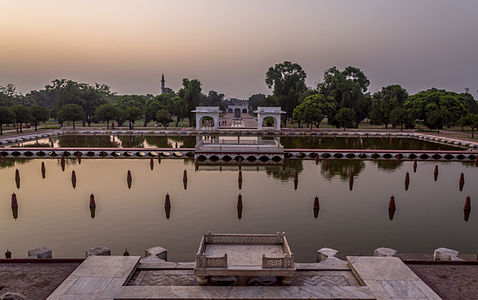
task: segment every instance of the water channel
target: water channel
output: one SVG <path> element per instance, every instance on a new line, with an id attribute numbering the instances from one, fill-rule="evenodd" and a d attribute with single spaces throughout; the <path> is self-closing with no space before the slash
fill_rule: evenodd
<path id="1" fill-rule="evenodd" d="M 45 138 L 9 145 L 9 146 L 32 147 L 95 147 L 118 148 L 194 148 L 196 144 L 196 136 L 163 136 L 153 135 L 149 136 L 131 135 L 63 135 L 50 138 Z M 447 150 L 464 149 L 459 147 L 447 144 L 440 144 L 427 141 L 410 138 L 366 137 L 336 137 L 326 136 L 322 137 L 314 136 L 296 136 L 292 137 L 280 137 L 280 143 L 287 149 L 378 149 L 397 150 L 397 149 L 410 150 Z M 261 139 L 268 140 L 274 139 L 274 137 L 266 136 Z M 245 136 L 240 139 L 250 139 L 254 137 Z M 235 138 L 230 136 L 223 138 L 231 139 Z"/>
<path id="2" fill-rule="evenodd" d="M 238 166 L 201 166 L 196 170 L 192 159 L 164 159 L 151 169 L 149 159 L 82 159 L 81 164 L 75 159 L 66 159 L 66 166 L 63 172 L 58 158 L 42 159 L 23 159 L 3 158 L 0 163 L 0 250 L 10 249 L 15 257 L 25 257 L 28 249 L 43 246 L 52 247 L 54 257 L 82 257 L 86 248 L 103 245 L 112 249 L 113 254 L 121 254 L 126 247 L 131 254 L 143 255 L 146 248 L 157 245 L 167 248 L 169 260 L 192 262 L 202 233 L 207 231 L 233 233 L 265 233 L 286 232 L 297 261 L 315 261 L 315 250 L 324 247 L 339 249 L 342 255 L 371 254 L 374 248 L 385 246 L 397 249 L 403 253 L 430 253 L 437 247 L 447 247 L 471 254 L 476 248 L 476 237 L 478 233 L 478 219 L 474 210 L 465 222 L 463 208 L 466 196 L 471 196 L 473 206 L 478 198 L 478 169 L 473 163 L 451 162 L 419 161 L 416 174 L 413 170 L 413 161 L 395 161 L 329 160 L 327 164 L 323 161 L 305 160 L 287 160 L 285 166 L 242 166 L 243 185 L 238 187 Z M 118 147 L 165 146 L 178 142 L 187 147 L 189 137 L 176 140 L 171 137 L 133 137 L 134 144 L 110 143 Z M 86 142 L 82 142 L 75 136 L 54 138 L 55 146 L 106 146 L 111 137 L 85 137 Z M 391 221 L 388 206 L 391 194 L 395 196 L 397 209 Z M 16 193 L 19 208 L 17 218 L 12 215 L 11 194 Z M 97 207 L 93 219 L 88 205 L 91 192 L 95 195 Z M 170 194 L 172 207 L 168 219 L 164 207 L 165 195 Z M 239 219 L 236 203 L 240 193 L 245 206 Z M 320 200 L 320 209 L 316 218 L 313 209 L 313 201 L 316 194 Z M 459 191 L 459 176 L 462 171 L 465 177 L 464 190 Z M 410 173 L 410 187 L 405 191 L 404 182 L 406 172 Z M 132 174 L 132 186 L 128 188 L 126 177 L 128 169 Z M 72 187 L 71 174 L 74 169 L 77 179 L 76 189 Z M 15 169 L 20 173 L 20 188 L 15 185 Z M 350 171 L 355 175 L 352 190 L 349 183 Z M 188 175 L 187 189 L 183 183 L 184 169 Z M 298 173 L 298 187 L 294 189 L 294 172 Z M 41 162 L 46 168 L 45 179 L 41 175 Z M 436 182 L 433 175 L 436 164 L 439 170 Z M 428 143 L 427 147 L 444 147 Z"/>

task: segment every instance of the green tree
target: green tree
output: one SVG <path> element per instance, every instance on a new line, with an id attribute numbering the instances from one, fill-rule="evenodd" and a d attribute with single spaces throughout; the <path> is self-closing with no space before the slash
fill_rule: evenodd
<path id="1" fill-rule="evenodd" d="M 306 98 L 302 103 L 295 107 L 293 114 L 293 119 L 304 122 L 308 128 L 311 124 L 315 124 L 318 129 L 319 126 L 324 117 L 319 107 L 319 103 L 318 98 L 314 95 Z M 300 128 L 300 122 L 299 125 Z"/>
<path id="2" fill-rule="evenodd" d="M 0 106 L 12 106 L 15 102 L 15 93 L 16 89 L 14 85 L 13 84 L 9 84 L 6 86 L 0 86 Z"/>
<path id="3" fill-rule="evenodd" d="M 324 81 L 318 84 L 318 91 L 326 97 L 332 97 L 336 102 L 337 109 L 346 108 L 354 109 L 356 126 L 368 116 L 370 109 L 371 101 L 370 96 L 366 93 L 370 83 L 366 76 L 359 68 L 348 66 L 342 71 L 341 71 L 335 67 L 328 69 L 324 74 Z M 334 125 L 340 126 L 336 122 L 336 118 L 328 120 L 336 123 Z"/>
<path id="4" fill-rule="evenodd" d="M 3 125 L 15 122 L 16 116 L 15 114 L 10 107 L 4 106 L 0 106 L 0 135 L 4 134 L 3 133 Z"/>
<path id="5" fill-rule="evenodd" d="M 299 99 L 302 93 L 306 91 L 307 88 L 305 83 L 306 73 L 299 64 L 288 61 L 283 61 L 285 62 L 277 64 L 273 67 L 270 67 L 267 72 L 265 82 L 269 88 L 273 88 L 273 94 L 278 100 L 280 106 L 286 113 L 283 119 L 285 127 L 286 125 L 286 120 L 292 117 L 294 109 L 299 103 Z"/>
<path id="6" fill-rule="evenodd" d="M 204 99 L 201 104 L 201 105 L 208 106 L 219 106 L 222 111 L 223 109 L 224 111 L 225 107 L 223 103 L 225 95 L 221 93 L 219 93 L 213 90 L 211 90 L 210 92 L 209 90 L 208 96 L 203 98 Z"/>
<path id="7" fill-rule="evenodd" d="M 14 112 L 15 116 L 15 122 L 19 123 L 19 128 L 20 132 L 24 132 L 22 130 L 22 124 L 25 123 L 29 122 L 31 119 L 31 115 L 29 110 L 26 106 L 22 105 L 15 105 L 13 106 L 12 107 L 12 111 Z"/>
<path id="8" fill-rule="evenodd" d="M 249 107 L 253 110 L 257 110 L 257 107 L 263 105 L 264 101 L 265 103 L 266 95 L 259 93 L 260 94 L 255 94 L 249 97 L 248 102 Z"/>
<path id="9" fill-rule="evenodd" d="M 344 128 L 344 132 L 346 128 L 351 128 L 355 126 L 356 126 L 356 115 L 354 110 L 350 108 L 340 108 L 335 117 L 335 120 L 339 126 Z"/>
<path id="10" fill-rule="evenodd" d="M 325 96 L 321 94 L 317 94 L 315 95 L 309 96 L 316 100 L 318 104 L 318 107 L 325 116 L 327 116 L 328 120 L 333 120 L 337 111 L 337 108 L 336 103 L 332 97 L 325 97 Z"/>
<path id="11" fill-rule="evenodd" d="M 472 130 L 472 138 L 474 138 L 474 134 L 476 129 L 478 129 L 478 113 L 476 113 L 472 115 L 470 126 Z"/>
<path id="12" fill-rule="evenodd" d="M 148 97 L 143 95 L 120 95 L 122 96 L 117 96 L 114 104 L 117 106 L 120 111 L 126 111 L 126 109 L 133 106 L 139 109 L 144 120 L 144 127 L 146 127 L 148 121 L 145 116 L 144 113 L 144 109 L 146 102 L 148 99 Z M 131 125 L 130 128 L 132 129 Z M 138 119 L 140 118 L 139 116 Z"/>
<path id="13" fill-rule="evenodd" d="M 35 129 L 35 131 L 37 131 L 38 125 L 38 123 L 47 121 L 49 118 L 49 111 L 45 108 L 38 105 L 37 105 L 29 107 L 29 109 L 31 117 L 31 121 L 33 122 Z"/>
<path id="14" fill-rule="evenodd" d="M 456 124 L 459 119 L 467 114 L 468 110 L 466 106 L 465 99 L 456 93 L 433 88 L 410 96 L 405 102 L 404 107 L 410 112 L 414 119 L 423 120 L 423 122 L 427 127 L 435 129 L 440 129 L 444 126 L 451 126 Z M 432 111 L 440 110 L 438 113 L 432 113 Z"/>
<path id="15" fill-rule="evenodd" d="M 98 121 L 102 121 L 107 123 L 107 129 L 109 129 L 109 122 L 113 120 L 115 120 L 119 117 L 121 118 L 123 116 L 119 116 L 119 110 L 118 109 L 115 105 L 111 104 L 102 104 L 96 109 L 95 114 L 96 118 Z"/>
<path id="16" fill-rule="evenodd" d="M 396 126 L 400 126 L 401 131 L 403 131 L 403 127 L 409 128 L 413 128 L 414 126 L 414 119 L 411 115 L 405 108 L 401 107 L 397 107 L 391 111 L 389 115 L 389 121 L 392 125 L 394 129 Z"/>
<path id="17" fill-rule="evenodd" d="M 464 130 L 463 126 L 468 126 L 471 128 L 472 132 L 472 138 L 474 138 L 474 133 L 478 126 L 478 113 L 472 114 L 473 113 L 468 113 L 468 114 L 458 120 L 458 124 L 462 127 L 462 131 Z"/>
<path id="18" fill-rule="evenodd" d="M 155 120 L 157 121 L 165 127 L 163 128 L 167 128 L 168 125 L 172 120 L 169 113 L 167 109 L 161 109 L 156 112 Z"/>
<path id="19" fill-rule="evenodd" d="M 159 98 L 155 97 L 155 98 L 148 99 L 145 104 L 144 109 L 145 120 L 148 122 L 156 119 L 156 114 L 159 110 L 164 108 L 164 105 L 160 102 Z"/>
<path id="20" fill-rule="evenodd" d="M 391 113 L 394 109 L 399 108 L 403 106 L 408 96 L 408 92 L 399 85 L 392 85 L 385 87 L 383 87 L 381 91 L 375 93 L 372 97 L 371 109 L 370 114 L 371 123 L 376 124 L 385 124 L 385 128 L 388 128 L 389 123 L 392 123 L 392 126 L 395 127 L 391 119 Z"/>
<path id="21" fill-rule="evenodd" d="M 75 122 L 77 121 L 84 120 L 85 116 L 85 113 L 83 109 L 80 105 L 74 104 L 65 104 L 60 110 L 58 114 L 60 122 L 68 121 L 72 121 L 73 129 L 75 129 Z"/>
<path id="22" fill-rule="evenodd" d="M 438 108 L 436 109 L 430 110 L 426 113 L 426 117 L 427 123 L 430 128 L 437 129 L 438 134 L 441 128 L 442 129 L 444 125 L 448 124 L 450 120 L 451 116 L 451 113 L 446 110 L 442 108 Z"/>
<path id="23" fill-rule="evenodd" d="M 112 120 L 117 122 L 117 127 L 121 127 L 127 120 L 126 110 L 123 110 L 116 108 L 115 118 Z M 115 127 L 115 125 L 113 122 L 112 124 L 112 129 L 116 128 Z"/>
<path id="24" fill-rule="evenodd" d="M 56 112 L 60 110 L 65 104 L 76 104 L 82 107 L 85 113 L 85 117 L 82 119 L 84 124 L 87 122 L 89 127 L 93 119 L 96 108 L 100 105 L 106 103 L 108 99 L 112 100 L 114 96 L 107 85 L 101 84 L 95 84 L 95 87 L 85 83 L 79 83 L 71 80 L 63 79 L 57 79 L 45 87 L 45 91 L 54 99 L 53 112 L 56 116 Z"/>
<path id="25" fill-rule="evenodd" d="M 178 96 L 172 98 L 170 103 L 168 107 L 168 112 L 169 110 L 170 114 L 176 116 L 176 127 L 180 126 L 179 125 L 179 123 L 186 115 L 186 106 L 184 100 Z"/>
<path id="26" fill-rule="evenodd" d="M 185 114 L 189 121 L 189 126 L 193 127 L 194 121 L 194 113 L 191 112 L 199 105 L 201 98 L 201 84 L 199 80 L 195 79 L 190 80 L 184 77 L 183 82 L 183 87 L 178 91 L 178 95 L 184 100 L 186 113 Z"/>
<path id="27" fill-rule="evenodd" d="M 134 124 L 136 120 L 140 118 L 143 114 L 141 109 L 135 106 L 132 106 L 128 107 L 122 111 L 125 119 L 129 121 L 129 128 L 130 130 L 134 129 Z"/>
<path id="28" fill-rule="evenodd" d="M 464 99 L 464 101 L 469 112 L 473 114 L 478 114 L 478 103 L 471 94 L 467 93 L 462 93 L 464 94 L 459 94 L 459 97 Z"/>

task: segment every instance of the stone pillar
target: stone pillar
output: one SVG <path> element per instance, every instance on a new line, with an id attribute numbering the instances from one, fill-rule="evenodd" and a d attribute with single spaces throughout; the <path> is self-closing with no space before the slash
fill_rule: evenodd
<path id="1" fill-rule="evenodd" d="M 167 261 L 167 249 L 164 248 L 159 246 L 157 246 L 145 250 L 145 257 L 153 256 L 163 260 Z"/>
<path id="2" fill-rule="evenodd" d="M 338 251 L 334 249 L 328 248 L 322 248 L 318 250 L 317 251 L 317 262 L 323 261 L 324 260 L 328 258 L 335 258 Z"/>
<path id="3" fill-rule="evenodd" d="M 440 261 L 459 260 L 463 260 L 459 258 L 458 257 L 459 253 L 458 251 L 446 248 L 439 248 L 434 250 L 434 255 L 433 259 L 436 261 Z"/>
<path id="4" fill-rule="evenodd" d="M 398 255 L 398 251 L 394 249 L 382 247 L 374 250 L 374 256 L 379 257 L 394 257 Z"/>
<path id="5" fill-rule="evenodd" d="M 281 129 L 281 123 L 280 116 L 278 117 L 274 117 L 275 121 L 275 129 L 278 131 L 282 130 Z"/>
<path id="6" fill-rule="evenodd" d="M 213 128 L 214 130 L 218 130 L 219 128 L 219 115 L 215 115 L 217 114 L 213 115 L 214 126 Z"/>
<path id="7" fill-rule="evenodd" d="M 44 247 L 40 247 L 42 248 L 36 248 L 28 250 L 27 255 L 28 253 L 28 258 L 52 258 L 52 250 L 48 248 Z"/>
<path id="8" fill-rule="evenodd" d="M 86 250 L 85 257 L 92 256 L 107 256 L 111 255 L 111 250 L 108 248 L 104 246 L 97 246 L 99 247 L 90 248 Z"/>
<path id="9" fill-rule="evenodd" d="M 42 247 L 40 248 L 36 248 L 28 250 L 28 258 L 52 258 L 53 256 L 51 249 L 50 249 L 46 247 Z"/>
<path id="10" fill-rule="evenodd" d="M 200 130 L 201 129 L 200 126 L 200 121 L 202 116 L 201 115 L 201 114 L 196 113 L 196 130 Z"/>
<path id="11" fill-rule="evenodd" d="M 262 130 L 263 129 L 262 122 L 263 124 L 263 119 L 264 119 L 259 113 L 258 116 L 258 130 Z"/>

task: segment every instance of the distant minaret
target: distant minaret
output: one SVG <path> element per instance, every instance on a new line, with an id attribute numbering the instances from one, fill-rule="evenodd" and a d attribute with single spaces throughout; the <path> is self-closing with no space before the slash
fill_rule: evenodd
<path id="1" fill-rule="evenodd" d="M 164 74 L 162 74 L 161 85 L 161 94 L 164 94 L 165 90 L 165 83 Z"/>

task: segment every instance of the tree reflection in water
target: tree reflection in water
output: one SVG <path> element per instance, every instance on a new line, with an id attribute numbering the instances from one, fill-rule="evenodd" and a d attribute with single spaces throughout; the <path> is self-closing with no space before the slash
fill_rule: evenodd
<path id="1" fill-rule="evenodd" d="M 33 159 L 31 158 L 8 158 L 2 157 L 0 160 L 0 169 L 3 168 L 7 168 L 21 165 L 25 164 L 31 160 Z"/>
<path id="2" fill-rule="evenodd" d="M 291 179 L 294 179 L 295 173 L 296 171 L 299 175 L 303 170 L 303 167 L 302 160 L 296 159 L 286 159 L 283 166 L 269 166 L 267 165 L 265 166 L 266 174 L 275 178 L 279 179 L 283 181 L 287 181 Z"/>
<path id="3" fill-rule="evenodd" d="M 324 159 L 321 163 L 321 168 L 320 172 L 326 179 L 331 180 L 336 176 L 338 176 L 343 180 L 348 180 L 352 172 L 354 177 L 358 177 L 361 171 L 364 169 L 365 165 L 364 161 L 360 160 L 352 160 L 328 159 L 328 170 L 327 170 Z"/>

